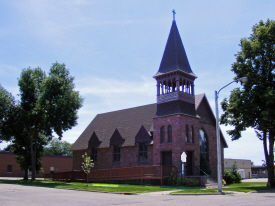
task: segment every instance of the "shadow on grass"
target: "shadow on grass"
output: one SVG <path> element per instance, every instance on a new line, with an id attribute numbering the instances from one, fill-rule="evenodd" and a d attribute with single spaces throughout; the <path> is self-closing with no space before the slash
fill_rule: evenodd
<path id="1" fill-rule="evenodd" d="M 66 185 L 70 183 L 62 182 L 56 182 L 41 180 L 32 181 L 30 180 L 0 180 L 0 183 L 11 184 L 17 184 L 26 186 L 30 186 L 45 187 L 49 187 L 54 188 L 62 185 Z"/>
<path id="2" fill-rule="evenodd" d="M 235 187 L 223 188 L 223 191 L 227 191 L 240 192 L 245 192 L 245 193 L 249 192 L 266 193 L 275 193 L 275 188 L 272 188 L 264 186 L 252 186 L 244 187 L 240 186 L 242 187 Z"/>
<path id="3" fill-rule="evenodd" d="M 166 191 L 172 191 L 186 189 L 192 189 L 189 187 L 179 187 L 163 186 L 165 187 L 157 186 L 135 185 L 120 184 L 116 184 L 94 183 L 90 183 L 89 182 L 87 187 L 86 184 L 88 183 L 79 182 L 66 182 L 46 180 L 39 180 L 35 181 L 27 180 L 0 180 L 0 183 L 13 184 L 18 184 L 27 186 L 48 187 L 55 188 L 72 189 L 76 190 L 95 191 L 103 192 L 122 193 L 132 193 L 130 194 L 139 193 L 157 192 Z M 196 187 L 198 188 L 191 188 L 194 189 L 201 189 L 201 187 Z"/>

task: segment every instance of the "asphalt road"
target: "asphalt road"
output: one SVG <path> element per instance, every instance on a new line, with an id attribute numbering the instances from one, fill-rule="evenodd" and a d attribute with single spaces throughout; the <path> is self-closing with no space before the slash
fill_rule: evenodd
<path id="1" fill-rule="evenodd" d="M 224 206 L 229 205 L 240 206 L 257 206 L 261 205 L 270 206 L 275 206 L 275 193 L 270 192 L 262 193 L 233 194 L 221 195 L 185 195 L 179 196 L 156 193 L 149 193 L 138 195 L 127 195 L 104 193 L 80 191 L 61 189 L 26 186 L 11 184 L 0 184 L 0 206 L 4 205 L 15 206 L 33 206 L 31 205 L 40 206 L 52 206 L 56 205 L 60 206 L 67 205 L 79 205 L 83 206 L 90 205 L 94 206 L 117 205 L 127 205 L 136 206 L 145 205 L 154 206 L 152 205 L 163 206 L 171 205 L 175 206 L 179 205 L 190 206 L 211 206 L 215 205 Z"/>

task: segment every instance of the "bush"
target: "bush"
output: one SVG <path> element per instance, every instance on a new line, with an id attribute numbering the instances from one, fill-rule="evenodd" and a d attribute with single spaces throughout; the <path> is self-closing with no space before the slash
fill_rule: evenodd
<path id="1" fill-rule="evenodd" d="M 181 180 L 181 178 L 177 178 L 177 182 L 176 185 L 179 186 L 185 186 L 194 187 L 199 186 L 199 181 L 195 179 L 191 179 L 183 177 Z"/>
<path id="2" fill-rule="evenodd" d="M 168 185 L 171 186 L 175 185 L 176 183 L 175 179 L 173 175 L 171 175 L 168 179 Z"/>
<path id="3" fill-rule="evenodd" d="M 240 183 L 242 179 L 240 173 L 237 172 L 237 170 L 236 161 L 232 166 L 230 171 L 224 171 L 224 178 L 223 178 L 226 182 L 226 184 L 239 183 Z"/>
<path id="4" fill-rule="evenodd" d="M 223 178 L 222 180 L 222 184 L 225 185 L 226 185 L 226 182 Z"/>
<path id="5" fill-rule="evenodd" d="M 231 172 L 225 170 L 224 172 L 224 176 L 223 179 L 225 180 L 226 184 L 230 184 L 234 183 L 234 177 Z"/>

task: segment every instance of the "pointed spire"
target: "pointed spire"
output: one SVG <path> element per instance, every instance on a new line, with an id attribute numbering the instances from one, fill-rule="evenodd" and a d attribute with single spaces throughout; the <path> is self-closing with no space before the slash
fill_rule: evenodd
<path id="1" fill-rule="evenodd" d="M 170 32 L 162 59 L 158 72 L 159 73 L 166 73 L 171 71 L 180 70 L 187 73 L 195 76 L 189 64 L 187 56 L 177 27 L 175 20 L 173 20 L 172 25 Z M 173 9 L 173 14 L 175 14 L 174 11 Z"/>

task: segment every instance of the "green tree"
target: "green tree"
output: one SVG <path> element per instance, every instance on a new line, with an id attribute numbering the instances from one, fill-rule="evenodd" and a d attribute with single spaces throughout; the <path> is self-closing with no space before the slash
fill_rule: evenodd
<path id="1" fill-rule="evenodd" d="M 82 163 L 82 166 L 81 167 L 86 174 L 87 176 L 87 185 L 85 186 L 88 186 L 88 174 L 89 174 L 92 167 L 94 167 L 94 164 L 92 159 L 89 159 L 91 158 L 87 156 L 87 153 L 83 154 L 85 155 L 82 155 L 83 160 L 84 159 Z"/>
<path id="2" fill-rule="evenodd" d="M 16 106 L 16 104 L 13 96 L 8 92 L 0 85 L 0 143 L 3 141 L 9 141 L 10 139 L 11 134 L 12 130 L 7 126 L 10 122 L 9 120 L 13 113 Z"/>
<path id="3" fill-rule="evenodd" d="M 21 169 L 21 171 L 24 171 L 24 180 L 28 180 L 28 170 L 32 170 L 31 159 L 30 148 L 28 140 L 27 142 L 26 134 L 22 134 L 21 136 L 16 136 L 19 138 L 13 138 L 11 142 L 13 142 L 4 149 L 4 151 L 8 151 L 12 152 L 17 155 L 16 156 L 16 161 L 19 165 Z M 43 148 L 43 147 L 46 143 L 47 142 L 45 138 L 41 137 L 39 142 L 37 144 L 36 155 L 36 159 L 35 170 L 37 174 L 41 171 L 42 163 L 41 161 L 43 153 L 42 154 Z"/>
<path id="4" fill-rule="evenodd" d="M 225 99 L 221 102 L 224 113 L 221 117 L 221 123 L 227 125 L 233 125 L 235 129 L 227 131 L 233 140 L 240 139 L 242 131 L 249 127 L 253 127 L 259 139 L 263 141 L 265 158 L 268 170 L 268 186 L 275 187 L 274 176 L 274 146 L 275 124 L 275 103 L 275 69 L 275 21 L 271 20 L 267 20 L 266 22 L 261 21 L 253 26 L 253 32 L 250 37 L 241 39 L 240 45 L 241 49 L 236 56 L 236 61 L 232 66 L 232 70 L 236 75 L 235 79 L 236 79 L 246 76 L 249 80 L 243 84 L 243 89 L 237 88 L 231 92 L 229 100 Z"/>
<path id="5" fill-rule="evenodd" d="M 72 151 L 69 151 L 70 148 L 72 144 L 69 143 L 69 142 L 58 140 L 60 139 L 55 138 L 50 141 L 50 143 L 45 147 L 44 148 L 44 154 L 51 155 L 65 155 L 72 156 Z"/>
<path id="6" fill-rule="evenodd" d="M 74 78 L 70 76 L 69 71 L 65 68 L 65 64 L 54 63 L 50 69 L 49 76 L 47 76 L 40 68 L 30 69 L 32 68 L 23 69 L 18 82 L 20 94 L 20 101 L 6 122 L 10 122 L 7 127 L 11 133 L 5 131 L 0 135 L 5 136 L 13 137 L 14 141 L 28 150 L 31 158 L 32 180 L 35 180 L 35 169 L 37 165 L 38 157 L 36 156 L 43 151 L 43 147 L 52 139 L 54 131 L 61 139 L 64 131 L 70 129 L 77 124 L 77 111 L 82 105 L 83 100 L 77 91 L 74 91 Z M 26 141 L 28 146 L 22 144 Z M 23 137 L 25 140 L 21 141 Z"/>

